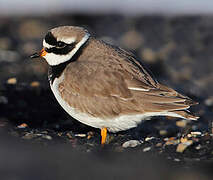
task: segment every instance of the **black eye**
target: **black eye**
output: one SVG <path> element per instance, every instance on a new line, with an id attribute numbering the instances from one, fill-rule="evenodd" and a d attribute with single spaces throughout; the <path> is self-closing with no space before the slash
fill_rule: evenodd
<path id="1" fill-rule="evenodd" d="M 57 43 L 57 47 L 62 48 L 66 46 L 66 44 L 64 42 L 60 41 L 58 42 Z"/>

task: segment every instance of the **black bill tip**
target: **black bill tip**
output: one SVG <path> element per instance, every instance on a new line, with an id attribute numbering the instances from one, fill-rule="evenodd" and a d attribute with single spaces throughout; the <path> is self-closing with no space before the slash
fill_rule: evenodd
<path id="1" fill-rule="evenodd" d="M 41 56 L 37 53 L 35 53 L 31 55 L 30 58 L 37 58 Z"/>

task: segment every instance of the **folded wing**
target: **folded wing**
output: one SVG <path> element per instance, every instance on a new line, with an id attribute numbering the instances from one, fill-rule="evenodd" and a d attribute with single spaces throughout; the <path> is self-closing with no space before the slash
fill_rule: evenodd
<path id="1" fill-rule="evenodd" d="M 155 115 L 162 114 L 162 112 L 172 112 L 178 116 L 187 119 L 198 119 L 187 110 L 191 105 L 196 104 L 189 98 L 178 93 L 172 89 L 157 83 L 155 87 L 137 79 L 130 73 L 122 70 L 120 71 L 115 71 L 112 69 L 95 62 L 94 63 L 88 62 L 77 62 L 75 63 L 71 63 L 66 69 L 65 73 L 66 75 L 64 81 L 60 82 L 59 88 L 62 98 L 68 102 L 70 106 L 77 109 L 81 112 L 87 113 L 94 117 L 111 118 L 122 115 L 129 114 L 137 114 L 152 113 Z"/>

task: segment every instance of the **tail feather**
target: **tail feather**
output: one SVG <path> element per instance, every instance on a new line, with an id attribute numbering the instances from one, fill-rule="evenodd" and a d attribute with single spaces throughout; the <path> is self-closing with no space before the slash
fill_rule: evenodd
<path id="1" fill-rule="evenodd" d="M 174 113 L 180 116 L 185 119 L 194 120 L 200 119 L 199 118 L 199 117 L 192 114 L 190 111 L 186 110 L 181 110 L 177 111 L 173 111 Z"/>
<path id="2" fill-rule="evenodd" d="M 192 114 L 188 109 L 189 108 L 194 105 L 198 104 L 199 103 L 192 100 L 192 99 L 179 93 L 172 89 L 168 87 L 161 84 L 159 84 L 161 90 L 163 90 L 167 92 L 168 92 L 168 96 L 172 96 L 177 98 L 180 99 L 184 100 L 183 102 L 179 101 L 180 102 L 175 102 L 175 104 L 183 105 L 184 106 L 188 105 L 188 108 L 181 110 L 181 109 L 173 111 L 170 111 L 176 114 L 182 118 L 185 119 L 193 120 L 197 120 L 199 117 Z"/>
<path id="3" fill-rule="evenodd" d="M 156 115 L 165 115 L 183 118 L 184 119 L 196 120 L 200 117 L 195 116 L 189 111 L 187 110 L 192 106 L 197 104 L 199 104 L 188 97 L 181 94 L 171 88 L 168 87 L 158 83 L 156 88 L 151 88 L 147 90 L 138 88 L 130 88 L 131 92 L 135 98 L 135 99 L 138 103 L 138 104 L 144 112 L 152 113 Z"/>
<path id="4" fill-rule="evenodd" d="M 170 112 L 168 111 L 183 110 L 188 109 L 190 106 L 182 104 L 170 103 L 143 103 L 143 107 L 144 111 L 149 112 L 160 112 L 165 111 L 163 112 L 167 111 Z"/>

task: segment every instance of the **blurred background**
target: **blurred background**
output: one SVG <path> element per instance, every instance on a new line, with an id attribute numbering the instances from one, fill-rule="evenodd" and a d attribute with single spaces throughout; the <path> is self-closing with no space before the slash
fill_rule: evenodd
<path id="1" fill-rule="evenodd" d="M 104 178 L 125 179 L 139 178 L 144 179 L 157 179 L 168 178 L 176 180 L 183 179 L 212 179 L 211 172 L 213 153 L 213 132 L 212 128 L 213 108 L 213 2 L 209 0 L 181 0 L 177 1 L 169 0 L 110 0 L 106 1 L 90 0 L 57 0 L 35 1 L 17 0 L 13 1 L 7 0 L 0 0 L 0 135 L 1 142 L 0 157 L 0 179 L 66 179 L 70 177 L 77 179 L 88 179 L 88 173 L 94 179 Z M 42 48 L 42 40 L 48 30 L 61 25 L 81 26 L 87 29 L 92 35 L 109 43 L 121 47 L 134 53 L 140 60 L 146 64 L 160 82 L 173 88 L 199 102 L 198 106 L 192 108 L 192 112 L 201 117 L 198 122 L 191 122 L 168 118 L 155 118 L 151 121 L 143 123 L 137 129 L 110 135 L 110 144 L 103 149 L 100 148 L 100 134 L 99 130 L 83 125 L 69 117 L 58 104 L 49 88 L 47 77 L 48 66 L 43 59 L 31 60 L 28 56 L 38 51 Z"/>

